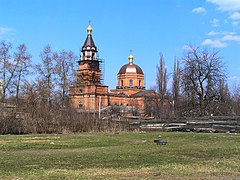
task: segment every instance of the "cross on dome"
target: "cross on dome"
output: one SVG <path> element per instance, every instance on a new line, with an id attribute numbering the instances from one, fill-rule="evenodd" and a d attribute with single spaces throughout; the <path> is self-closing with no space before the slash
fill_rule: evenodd
<path id="1" fill-rule="evenodd" d="M 134 58 L 132 54 L 132 50 L 130 50 L 130 54 L 128 58 L 129 60 L 129 64 L 132 65 L 133 65 L 133 60 Z"/>

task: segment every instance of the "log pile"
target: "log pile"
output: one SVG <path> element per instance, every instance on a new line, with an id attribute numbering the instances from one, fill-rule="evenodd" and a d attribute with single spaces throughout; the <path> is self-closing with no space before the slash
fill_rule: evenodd
<path id="1" fill-rule="evenodd" d="M 129 125 L 133 125 L 138 126 L 139 129 L 143 131 L 173 131 L 194 132 L 240 132 L 240 117 L 238 116 L 210 116 L 212 117 L 196 118 L 192 119 L 170 120 L 164 119 L 166 120 L 146 120 L 130 121 Z"/>

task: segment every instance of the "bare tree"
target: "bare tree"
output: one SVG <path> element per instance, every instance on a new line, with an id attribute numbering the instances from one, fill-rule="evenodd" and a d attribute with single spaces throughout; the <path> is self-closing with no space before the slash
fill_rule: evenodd
<path id="1" fill-rule="evenodd" d="M 157 64 L 157 76 L 156 83 L 157 87 L 156 88 L 157 92 L 156 97 L 158 100 L 156 101 L 161 103 L 158 106 L 158 111 L 159 111 L 158 115 L 160 118 L 160 114 L 164 113 L 164 106 L 163 106 L 167 92 L 167 70 L 165 66 L 165 63 L 164 58 L 162 53 L 160 53 L 160 61 L 158 66 Z"/>
<path id="2" fill-rule="evenodd" d="M 218 55 L 218 51 L 212 50 L 211 52 L 208 50 L 202 50 L 197 47 L 189 46 L 188 50 L 183 58 L 184 68 L 183 80 L 185 97 L 192 103 L 192 108 L 199 108 L 198 115 L 202 116 L 206 114 L 206 108 L 210 99 L 214 97 L 219 94 L 218 81 L 225 79 L 225 74 L 224 65 L 221 59 Z"/>
<path id="3" fill-rule="evenodd" d="M 160 53 L 160 58 L 159 65 L 157 65 L 156 70 L 157 68 L 156 81 L 156 86 L 152 87 L 150 91 L 145 95 L 145 112 L 146 114 L 160 118 L 161 117 L 166 117 L 166 115 L 170 112 L 167 112 L 169 108 L 166 108 L 166 102 L 168 105 L 167 94 L 167 70 L 165 66 L 164 58 L 162 53 Z"/>
<path id="4" fill-rule="evenodd" d="M 38 131 L 46 133 L 52 131 L 51 127 L 53 127 L 54 119 L 54 105 L 53 101 L 55 97 L 54 96 L 54 89 L 56 86 L 54 84 L 56 76 L 55 67 L 55 59 L 56 61 L 55 53 L 53 53 L 50 45 L 46 45 L 40 55 L 41 59 L 41 63 L 36 65 L 36 72 L 38 73 L 38 77 L 35 81 L 36 85 L 35 87 L 38 94 L 38 105 L 39 107 L 37 112 L 38 116 L 37 120 L 36 121 L 38 125 Z"/>
<path id="5" fill-rule="evenodd" d="M 75 57 L 73 52 L 71 51 L 68 52 L 64 50 L 63 50 L 58 54 L 56 54 L 57 59 L 56 64 L 56 70 L 58 86 L 59 86 L 61 93 L 61 104 L 62 108 L 64 106 L 64 102 L 67 95 L 69 86 L 72 84 L 73 78 L 75 78 L 75 74 L 74 65 L 76 57 Z"/>
<path id="6" fill-rule="evenodd" d="M 2 80 L 0 78 L 0 102 L 2 99 Z"/>
<path id="7" fill-rule="evenodd" d="M 158 92 L 157 92 L 155 88 L 151 88 L 153 89 L 146 92 L 148 93 L 146 93 L 144 98 L 145 100 L 145 112 L 146 114 L 151 116 L 160 118 L 162 114 L 160 113 L 162 112 L 161 109 L 162 108 L 161 105 L 161 99 Z"/>
<path id="8" fill-rule="evenodd" d="M 53 93 L 53 87 L 54 89 L 53 83 L 55 79 L 55 61 L 53 61 L 57 58 L 53 52 L 52 53 L 51 47 L 50 45 L 46 45 L 44 48 L 42 53 L 40 54 L 41 60 L 42 63 L 36 65 L 36 69 L 39 75 L 37 80 L 39 85 L 40 85 L 39 88 L 41 88 L 42 98 L 44 98 L 48 102 L 47 106 L 50 106 Z"/>
<path id="9" fill-rule="evenodd" d="M 15 81 L 16 91 L 16 101 L 17 105 L 19 101 L 20 88 L 22 84 L 22 80 L 23 82 L 28 74 L 29 76 L 31 64 L 31 55 L 28 53 L 27 48 L 25 45 L 26 44 L 21 44 L 17 47 L 17 51 L 15 54 L 14 52 L 14 56 L 16 64 L 16 77 Z"/>
<path id="10" fill-rule="evenodd" d="M 233 111 L 232 110 L 232 102 L 231 95 L 229 90 L 228 85 L 225 80 L 220 80 L 218 84 L 219 84 L 219 95 L 213 97 L 212 100 L 215 105 L 216 108 L 214 109 L 216 113 L 216 115 L 232 115 Z"/>
<path id="11" fill-rule="evenodd" d="M 231 96 L 232 102 L 233 111 L 234 115 L 238 115 L 239 117 L 240 113 L 240 85 L 238 84 L 239 85 L 235 85 L 233 89 L 232 98 Z"/>
<path id="12" fill-rule="evenodd" d="M 175 110 L 177 110 L 179 102 L 180 90 L 180 84 L 181 76 L 181 72 L 179 64 L 179 62 L 175 57 L 174 66 L 173 78 L 172 85 L 172 99 L 173 97 L 172 103 L 171 101 L 173 114 L 175 117 Z"/>
<path id="13" fill-rule="evenodd" d="M 16 65 L 14 61 L 12 59 L 12 55 L 11 57 L 10 51 L 12 47 L 12 45 L 10 42 L 2 41 L 0 43 L 0 75 L 1 75 L 0 79 L 2 79 L 2 98 L 3 102 L 5 102 L 7 94 L 7 90 L 10 90 L 12 83 L 13 77 L 14 79 L 14 74 L 16 69 Z"/>
<path id="14" fill-rule="evenodd" d="M 162 52 L 160 55 L 160 60 L 159 65 L 157 65 L 157 91 L 160 95 L 161 99 L 163 99 L 166 94 L 167 90 L 167 70 L 165 66 L 165 63 L 164 58 Z"/>

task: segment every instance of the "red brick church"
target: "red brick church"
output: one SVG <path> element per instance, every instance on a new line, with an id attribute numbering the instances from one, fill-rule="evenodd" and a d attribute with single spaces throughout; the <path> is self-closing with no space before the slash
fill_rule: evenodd
<path id="1" fill-rule="evenodd" d="M 81 52 L 81 56 L 78 62 L 77 76 L 77 80 L 76 85 L 70 88 L 70 93 L 69 93 L 72 105 L 74 108 L 84 110 L 100 110 L 112 105 L 127 106 L 135 107 L 144 112 L 144 98 L 143 94 L 148 91 L 146 91 L 144 85 L 144 74 L 142 69 L 138 65 L 133 62 L 134 58 L 130 52 L 128 59 L 128 63 L 122 66 L 119 71 L 117 75 L 118 81 L 116 88 L 112 90 L 108 91 L 108 86 L 103 85 L 102 80 L 103 78 L 101 66 L 103 62 L 98 57 L 98 51 L 96 46 L 93 40 L 92 33 L 92 29 L 90 24 L 87 29 L 87 37 L 82 47 Z"/>

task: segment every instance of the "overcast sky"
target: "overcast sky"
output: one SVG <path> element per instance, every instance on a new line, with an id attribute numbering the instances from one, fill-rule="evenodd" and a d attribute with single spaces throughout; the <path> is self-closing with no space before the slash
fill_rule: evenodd
<path id="1" fill-rule="evenodd" d="M 219 55 L 222 56 L 228 70 L 228 81 L 231 86 L 236 83 L 239 84 L 240 80 L 240 0 L 129 0 L 21 0 L 0 0 L 0 40 L 7 40 L 13 43 L 15 47 L 21 43 L 25 43 L 33 57 L 33 63 L 39 62 L 39 55 L 45 45 L 50 44 L 54 50 L 71 50 L 78 56 L 87 35 L 86 29 L 90 19 L 93 30 L 93 38 L 98 49 L 100 58 L 105 59 L 105 85 L 109 85 L 109 89 L 113 89 L 117 84 L 117 74 L 122 65 L 128 63 L 128 56 L 131 50 L 134 57 L 134 63 L 140 66 L 143 70 L 145 74 L 146 87 L 149 88 L 155 84 L 156 72 L 156 66 L 159 62 L 159 54 L 163 53 L 168 70 L 169 76 L 172 72 L 174 59 L 176 56 L 180 61 L 186 46 L 190 44 L 195 46 L 199 46 L 205 48 L 214 48 L 220 51 Z"/>

